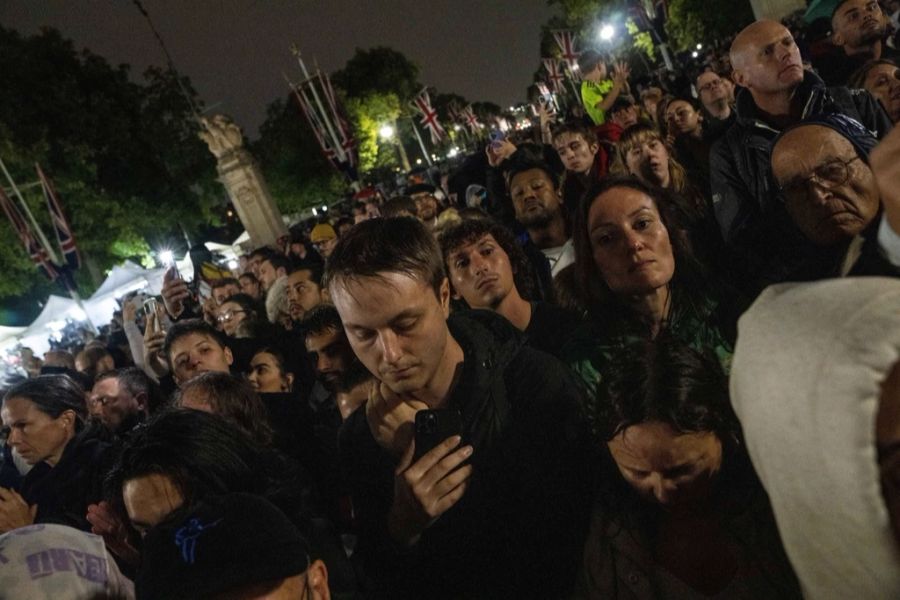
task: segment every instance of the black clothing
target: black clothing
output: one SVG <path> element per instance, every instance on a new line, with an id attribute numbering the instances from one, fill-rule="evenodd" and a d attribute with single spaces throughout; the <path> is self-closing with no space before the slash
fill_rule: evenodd
<path id="1" fill-rule="evenodd" d="M 545 302 L 531 302 L 532 312 L 531 319 L 524 332 L 527 345 L 535 349 L 553 356 L 557 358 L 561 357 L 563 348 L 572 340 L 578 331 L 585 327 L 583 319 L 574 311 Z"/>
<path id="2" fill-rule="evenodd" d="M 829 86 L 848 86 L 850 77 L 855 71 L 875 57 L 865 54 L 848 56 L 841 47 L 836 47 L 813 61 L 813 65 L 822 80 Z M 900 57 L 900 53 L 883 42 L 880 60 L 890 60 L 897 64 Z"/>
<path id="3" fill-rule="evenodd" d="M 375 583 L 374 597 L 409 598 L 548 598 L 567 597 L 571 591 L 586 529 L 591 487 L 588 432 L 578 406 L 579 398 L 575 381 L 559 361 L 522 345 L 522 336 L 509 322 L 493 312 L 480 310 L 450 316 L 450 332 L 464 350 L 464 364 L 445 406 L 460 409 L 463 421 L 463 442 L 473 446 L 473 474 L 463 498 L 425 531 L 414 548 L 399 548 L 387 533 L 387 517 L 393 497 L 395 459 L 377 444 L 370 431 L 364 410 L 356 411 L 342 426 L 340 444 L 342 464 L 348 473 L 360 529 L 356 554 L 365 562 Z"/>
<path id="4" fill-rule="evenodd" d="M 764 121 L 749 92 L 741 89 L 737 98 L 735 124 L 713 146 L 710 158 L 710 172 L 714 212 L 736 272 L 731 274 L 734 281 L 744 281 L 743 291 L 754 297 L 766 285 L 783 280 L 796 268 L 809 246 L 796 229 L 778 198 L 770 173 L 771 144 L 780 131 Z M 850 90 L 843 87 L 827 88 L 815 74 L 807 72 L 796 94 L 803 107 L 801 119 L 823 114 L 841 113 L 858 121 L 880 139 L 891 129 L 891 123 L 875 99 L 865 90 Z"/>
<path id="5" fill-rule="evenodd" d="M 103 482 L 115 459 L 110 444 L 99 439 L 92 430 L 84 430 L 69 441 L 58 463 L 53 467 L 43 462 L 35 465 L 23 479 L 19 492 L 28 503 L 39 505 L 35 522 L 61 524 L 89 532 L 92 528 L 86 517 L 88 505 L 103 500 Z"/>

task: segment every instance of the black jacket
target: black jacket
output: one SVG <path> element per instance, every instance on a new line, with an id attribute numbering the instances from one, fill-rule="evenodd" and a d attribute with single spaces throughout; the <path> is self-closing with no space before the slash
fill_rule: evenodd
<path id="1" fill-rule="evenodd" d="M 114 460 L 112 445 L 98 438 L 92 430 L 86 429 L 69 441 L 58 463 L 53 468 L 45 463 L 36 464 L 22 481 L 20 492 L 27 503 L 39 505 L 35 523 L 50 523 L 66 525 L 84 531 L 90 531 L 92 525 L 86 520 L 87 506 L 103 499 L 103 481 Z"/>
<path id="2" fill-rule="evenodd" d="M 424 532 L 419 542 L 412 549 L 397 548 L 389 538 L 386 525 L 392 499 L 395 462 L 372 438 L 363 409 L 352 414 L 341 430 L 341 460 L 349 476 L 360 531 L 356 555 L 363 560 L 374 583 L 373 597 L 399 598 L 550 598 L 567 597 L 571 592 L 586 530 L 591 490 L 589 446 L 586 424 L 578 407 L 579 399 L 576 384 L 560 361 L 522 345 L 522 336 L 506 320 L 490 311 L 471 311 L 450 316 L 450 332 L 464 350 L 463 369 L 446 405 L 462 413 L 464 442 L 474 446 L 472 479 L 463 498 Z"/>
<path id="3" fill-rule="evenodd" d="M 731 274 L 738 280 L 753 280 L 753 285 L 744 288 L 745 292 L 756 292 L 766 285 L 784 280 L 797 266 L 797 262 L 806 249 L 806 243 L 791 222 L 780 201 L 770 173 L 771 144 L 781 131 L 764 122 L 748 90 L 740 90 L 735 108 L 737 115 L 736 120 L 723 137 L 713 145 L 710 157 L 710 176 L 715 216 L 739 273 Z M 875 99 L 866 90 L 851 90 L 843 87 L 827 88 L 819 77 L 807 71 L 796 95 L 803 101 L 802 119 L 816 115 L 838 113 L 854 118 L 880 139 L 891 129 L 891 123 Z"/>

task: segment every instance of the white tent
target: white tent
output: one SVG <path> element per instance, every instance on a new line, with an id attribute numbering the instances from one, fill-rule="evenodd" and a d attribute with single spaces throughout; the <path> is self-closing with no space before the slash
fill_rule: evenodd
<path id="1" fill-rule="evenodd" d="M 126 293 L 137 290 L 145 290 L 150 294 L 159 294 L 162 287 L 162 282 L 165 269 L 146 269 L 126 260 L 123 264 L 113 267 L 103 284 L 98 288 L 92 296 L 84 301 L 85 309 L 92 322 L 98 327 L 107 324 L 111 320 L 113 313 L 118 307 L 118 299 Z"/>
<path id="2" fill-rule="evenodd" d="M 52 331 L 61 329 L 65 324 L 65 319 L 83 320 L 86 316 L 73 299 L 52 295 L 48 299 L 43 309 L 37 318 L 32 323 L 17 334 L 7 337 L 0 342 L 0 350 L 14 346 L 18 343 L 31 348 L 40 356 L 49 349 L 49 337 Z"/>

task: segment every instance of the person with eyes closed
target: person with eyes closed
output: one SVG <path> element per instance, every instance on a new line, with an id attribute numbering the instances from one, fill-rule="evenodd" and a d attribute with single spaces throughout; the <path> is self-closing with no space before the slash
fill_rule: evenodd
<path id="1" fill-rule="evenodd" d="M 688 600 L 706 598 L 802 598 L 799 586 L 784 550 L 766 492 L 757 478 L 743 443 L 740 426 L 729 404 L 727 380 L 716 358 L 697 351 L 665 332 L 652 341 L 639 341 L 627 347 L 608 365 L 606 384 L 587 406 L 594 434 L 601 448 L 601 487 L 597 494 L 575 598 L 676 598 Z"/>
<path id="2" fill-rule="evenodd" d="M 576 261 L 575 266 L 576 292 L 579 302 L 586 309 L 591 327 L 590 343 L 572 346 L 564 359 L 580 377 L 590 394 L 600 385 L 603 366 L 626 345 L 637 339 L 650 340 L 665 331 L 697 349 L 715 353 L 727 372 L 733 347 L 734 327 L 742 305 L 740 298 L 714 277 L 697 258 L 673 209 L 674 203 L 666 190 L 648 186 L 635 178 L 610 178 L 588 191 L 579 213 L 575 228 Z"/>

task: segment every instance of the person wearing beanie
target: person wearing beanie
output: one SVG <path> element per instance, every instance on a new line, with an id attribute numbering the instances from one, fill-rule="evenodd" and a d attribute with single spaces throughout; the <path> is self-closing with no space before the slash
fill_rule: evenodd
<path id="1" fill-rule="evenodd" d="M 326 223 L 318 223 L 312 230 L 310 234 L 310 240 L 313 245 L 321 256 L 325 259 L 329 257 L 337 242 L 338 237 L 336 232 L 330 224 Z"/>
<path id="2" fill-rule="evenodd" d="M 321 560 L 311 560 L 309 545 L 287 516 L 263 497 L 242 493 L 232 493 L 212 498 L 187 510 L 178 511 L 166 521 L 151 529 L 144 539 L 141 565 L 135 579 L 137 598 L 143 600 L 171 600 L 207 598 L 265 598 L 269 600 L 308 599 L 330 599 L 327 568 Z"/>

